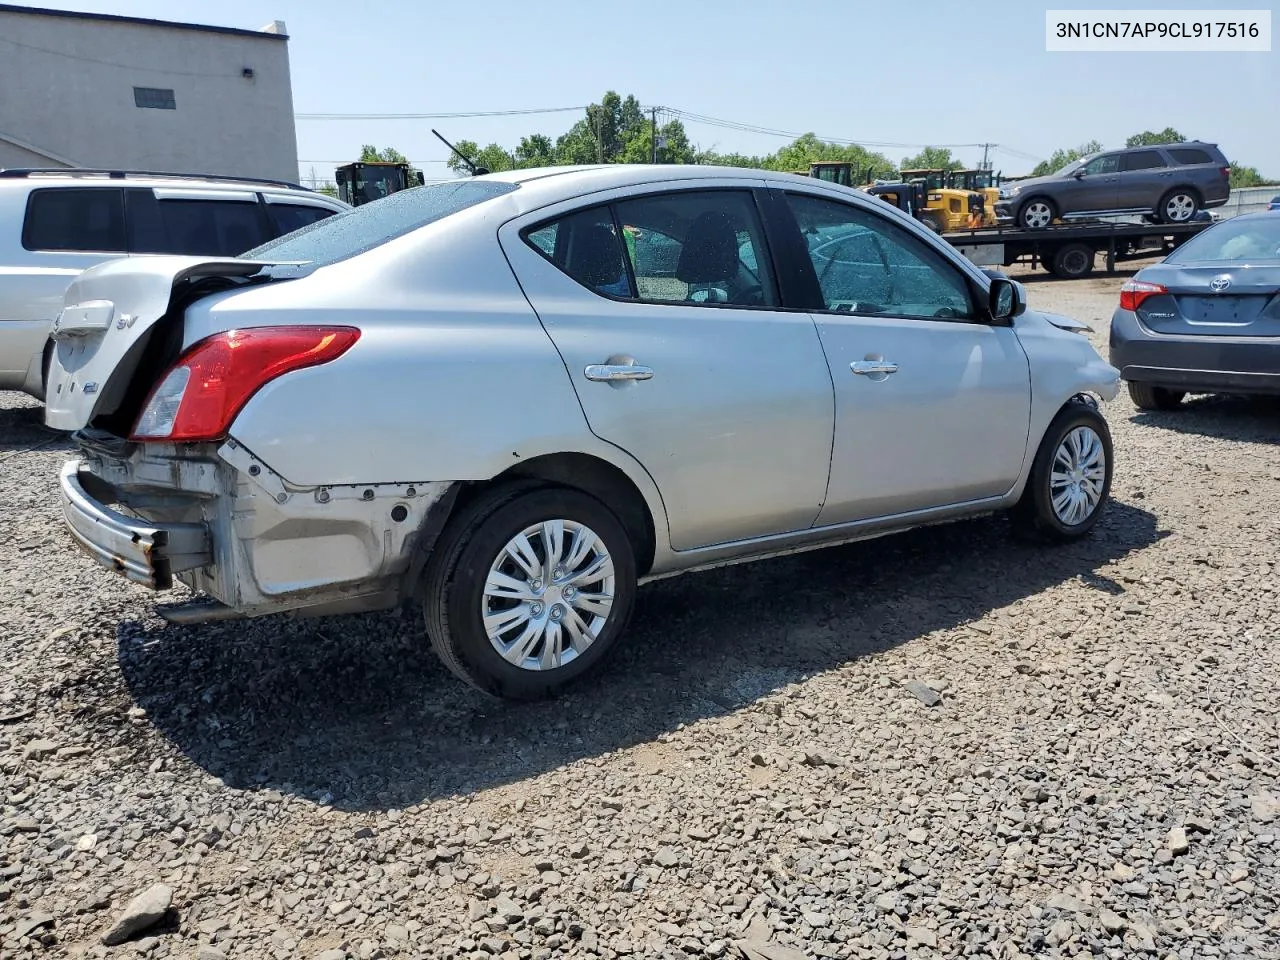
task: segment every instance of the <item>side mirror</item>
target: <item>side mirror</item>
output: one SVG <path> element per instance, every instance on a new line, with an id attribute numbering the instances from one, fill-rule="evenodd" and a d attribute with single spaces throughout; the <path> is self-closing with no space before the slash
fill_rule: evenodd
<path id="1" fill-rule="evenodd" d="M 1083 178 L 1086 174 L 1085 169 L 1083 168 L 1079 168 L 1072 174 L 1073 178 L 1078 180 Z"/>
<path id="2" fill-rule="evenodd" d="M 1026 308 L 1025 292 L 1021 284 L 1006 277 L 998 276 L 992 278 L 989 288 L 989 297 L 988 310 L 993 321 L 1004 322 L 1010 321 L 1025 312 Z"/>

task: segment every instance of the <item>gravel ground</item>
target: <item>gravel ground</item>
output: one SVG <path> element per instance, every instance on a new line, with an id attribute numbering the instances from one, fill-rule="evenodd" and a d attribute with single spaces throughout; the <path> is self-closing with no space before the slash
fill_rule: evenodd
<path id="1" fill-rule="evenodd" d="M 602 678 L 554 704 L 509 707 L 468 692 L 431 658 L 415 616 L 385 615 L 314 621 L 280 619 L 192 628 L 162 625 L 150 594 L 100 570 L 73 550 L 57 516 L 54 478 L 68 446 L 41 426 L 39 407 L 0 393 L 0 773 L 0 957 L 352 958 L 461 956 L 742 957 L 1280 957 L 1279 631 L 1280 405 L 1224 399 L 1199 399 L 1177 414 L 1138 414 L 1124 397 L 1109 406 L 1118 455 L 1112 508 L 1088 542 L 1051 550 L 1017 544 L 995 518 L 658 583 L 643 589 L 631 642 Z M 1120 280 L 1048 281 L 1028 276 L 1031 304 L 1096 322 L 1100 348 Z M 111 948 L 102 939 L 128 913 L 145 927 Z M 941 692 L 933 707 L 911 693 L 911 680 Z"/>

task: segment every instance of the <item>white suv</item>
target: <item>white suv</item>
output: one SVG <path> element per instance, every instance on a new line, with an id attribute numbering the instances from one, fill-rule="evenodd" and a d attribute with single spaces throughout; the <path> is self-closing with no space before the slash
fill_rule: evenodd
<path id="1" fill-rule="evenodd" d="M 0 390 L 21 390 L 43 401 L 49 329 L 62 307 L 66 288 L 82 270 L 107 260 L 142 254 L 189 254 L 203 256 L 234 256 L 274 238 L 350 208 L 346 203 L 286 182 L 195 175 L 71 169 L 0 169 Z"/>

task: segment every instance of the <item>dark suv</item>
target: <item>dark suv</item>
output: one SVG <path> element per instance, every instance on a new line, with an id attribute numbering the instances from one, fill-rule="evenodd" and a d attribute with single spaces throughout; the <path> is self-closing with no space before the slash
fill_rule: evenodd
<path id="1" fill-rule="evenodd" d="M 1076 160 L 1048 176 L 1030 178 L 1002 186 L 996 208 L 997 218 L 1031 230 L 1045 229 L 1056 219 L 1086 215 L 1139 213 L 1163 223 L 1189 223 L 1201 209 L 1223 206 L 1229 197 L 1230 165 L 1215 143 L 1194 142 L 1138 147 L 1096 154 Z"/>

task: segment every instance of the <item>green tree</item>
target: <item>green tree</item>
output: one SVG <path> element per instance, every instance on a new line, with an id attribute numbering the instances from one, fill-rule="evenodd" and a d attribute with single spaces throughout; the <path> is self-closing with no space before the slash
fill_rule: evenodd
<path id="1" fill-rule="evenodd" d="M 1183 142 L 1187 139 L 1173 127 L 1166 127 L 1162 132 L 1144 131 L 1127 138 L 1125 146 L 1129 148 Z"/>
<path id="2" fill-rule="evenodd" d="M 706 165 L 715 165 L 756 169 L 765 169 L 766 159 L 759 156 L 752 156 L 736 153 L 719 153 L 712 149 L 696 150 L 691 162 Z"/>
<path id="3" fill-rule="evenodd" d="M 408 163 L 407 158 L 396 149 L 389 147 L 379 150 L 375 146 L 366 144 L 362 146 L 360 162 L 377 162 Z"/>
<path id="4" fill-rule="evenodd" d="M 926 146 L 921 152 L 913 156 L 903 158 L 899 169 L 915 170 L 926 169 L 940 169 L 949 171 L 964 168 L 965 164 L 953 156 L 950 149 L 930 146 Z"/>
<path id="5" fill-rule="evenodd" d="M 1045 176 L 1053 173 L 1070 163 L 1085 156 L 1100 152 L 1105 149 L 1102 143 L 1096 140 L 1092 140 L 1073 148 L 1059 149 L 1054 152 L 1049 159 L 1037 164 L 1031 172 L 1031 176 Z"/>
<path id="6" fill-rule="evenodd" d="M 1269 185 L 1276 182 L 1263 177 L 1256 167 L 1231 164 L 1230 183 L 1231 188 L 1244 188 Z"/>
<path id="7" fill-rule="evenodd" d="M 894 164 L 881 154 L 871 152 L 860 146 L 841 144 L 820 140 L 814 133 L 806 133 L 769 156 L 762 159 L 762 166 L 766 169 L 785 171 L 807 172 L 811 163 L 817 161 L 837 161 L 851 163 L 858 178 L 870 171 L 872 178 L 895 170 Z"/>
<path id="8" fill-rule="evenodd" d="M 521 168 L 527 168 L 548 166 L 555 164 L 555 155 L 553 142 L 547 136 L 539 134 L 533 134 L 522 138 L 515 151 L 516 165 Z"/>

